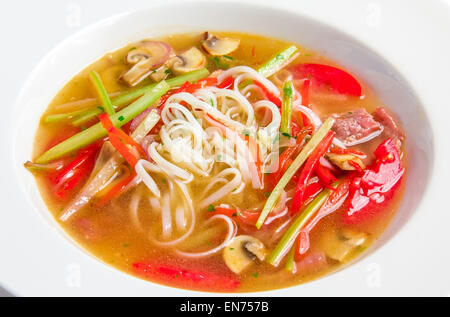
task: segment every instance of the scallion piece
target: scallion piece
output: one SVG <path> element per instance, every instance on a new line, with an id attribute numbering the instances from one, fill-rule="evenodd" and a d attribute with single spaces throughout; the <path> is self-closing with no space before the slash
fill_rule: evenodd
<path id="1" fill-rule="evenodd" d="M 41 164 L 49 162 L 88 145 L 107 135 L 107 131 L 103 127 L 101 123 L 97 123 L 89 128 L 75 135 L 53 147 L 37 158 L 35 162 Z M 157 100 L 169 90 L 169 86 L 164 80 L 148 91 L 140 98 L 130 105 L 110 117 L 111 120 L 116 127 L 120 127 L 127 123 L 133 119 Z M 122 122 L 117 118 L 123 117 Z"/>
<path id="2" fill-rule="evenodd" d="M 267 260 L 271 265 L 278 266 L 278 265 L 284 256 L 293 245 L 300 231 L 304 226 L 326 201 L 331 193 L 331 189 L 325 189 L 319 194 L 308 205 L 300 215 L 298 216 L 287 230 L 273 251 L 272 251 Z"/>
<path id="3" fill-rule="evenodd" d="M 294 89 L 292 80 L 289 80 L 284 83 L 282 91 L 283 100 L 282 98 L 281 120 L 280 131 L 282 133 L 286 133 L 291 136 L 292 109 L 293 97 Z"/>
<path id="4" fill-rule="evenodd" d="M 95 71 L 91 71 L 89 75 L 90 79 L 94 86 L 96 92 L 106 113 L 110 116 L 114 115 L 115 111 L 111 101 L 105 88 L 101 79 L 100 75 Z"/>
<path id="5" fill-rule="evenodd" d="M 294 45 L 292 45 L 281 52 L 258 69 L 258 71 L 261 75 L 265 77 L 269 77 L 278 71 L 284 64 L 288 62 L 291 57 L 298 51 L 298 48 Z"/>
<path id="6" fill-rule="evenodd" d="M 136 89 L 131 90 L 127 92 L 120 96 L 115 97 L 111 101 L 117 111 L 124 106 L 135 100 L 154 88 L 158 84 L 151 84 L 146 86 Z M 167 84 L 171 87 L 177 87 L 182 85 L 187 81 L 194 82 L 205 77 L 209 75 L 209 71 L 205 68 L 197 70 L 166 80 Z M 71 123 L 75 126 L 79 126 L 89 121 L 104 111 L 96 106 L 92 108 L 85 111 L 76 117 Z"/>
<path id="7" fill-rule="evenodd" d="M 256 224 L 256 228 L 260 229 L 269 213 L 271 212 L 281 195 L 284 188 L 297 171 L 303 164 L 312 152 L 316 148 L 332 127 L 335 121 L 334 119 L 330 117 L 326 120 L 318 130 L 312 137 L 292 163 L 288 168 L 272 192 L 267 200 L 265 205 Z"/>

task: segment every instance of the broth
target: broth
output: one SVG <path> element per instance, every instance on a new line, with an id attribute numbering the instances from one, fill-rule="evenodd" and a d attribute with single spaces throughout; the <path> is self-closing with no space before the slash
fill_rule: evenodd
<path id="1" fill-rule="evenodd" d="M 335 271 L 361 254 L 380 236 L 389 224 L 401 202 L 405 178 L 386 196 L 386 200 L 373 207 L 381 210 L 367 222 L 349 225 L 342 225 L 342 216 L 348 209 L 346 204 L 317 223 L 310 235 L 310 249 L 300 260 L 296 261 L 297 272 L 293 273 L 285 269 L 286 258 L 277 267 L 259 260 L 239 274 L 234 274 L 224 262 L 222 252 L 203 258 L 191 258 L 178 254 L 176 249 L 188 252 L 203 252 L 219 245 L 228 233 L 221 218 L 210 222 L 209 206 L 199 207 L 203 198 L 201 194 L 216 176 L 196 176 L 187 188 L 192 195 L 196 221 L 194 232 L 176 248 L 161 245 L 154 241 L 165 240 L 161 226 L 162 214 L 156 211 L 149 200 L 150 193 L 145 184 L 141 183 L 103 206 L 98 206 L 93 200 L 68 221 L 61 221 L 59 217 L 68 202 L 76 196 L 82 184 L 62 199 L 55 196 L 53 186 L 54 173 L 36 174 L 36 179 L 41 193 L 50 211 L 70 237 L 102 261 L 132 275 L 155 282 L 172 286 L 207 291 L 224 291 L 243 292 L 260 291 L 288 287 L 312 280 Z M 120 78 L 130 67 L 126 57 L 135 44 L 130 45 L 106 55 L 82 71 L 66 84 L 55 97 L 44 114 L 43 118 L 50 114 L 72 111 L 76 101 L 88 99 L 84 104 L 86 109 L 97 105 L 96 96 L 88 75 L 93 69 L 99 74 L 108 93 L 113 95 L 130 89 Z M 223 32 L 218 36 L 240 39 L 239 47 L 227 57 L 214 58 L 207 55 L 209 71 L 241 65 L 245 65 L 256 69 L 292 43 L 255 35 Z M 320 87 L 310 92 L 310 102 L 313 110 L 324 120 L 333 113 L 351 112 L 357 109 L 366 109 L 370 114 L 383 104 L 367 84 L 358 79 L 364 95 L 356 97 L 333 93 L 328 87 Z M 73 127 L 69 122 L 47 123 L 43 119 L 36 133 L 34 151 L 34 157 L 41 155 L 45 150 L 96 122 L 89 122 L 80 127 Z M 341 262 L 328 257 L 323 248 L 327 235 L 337 235 L 344 227 L 351 227 L 351 231 L 364 232 L 366 238 L 363 244 L 356 246 Z M 238 207 L 242 210 L 262 210 L 271 189 L 255 189 L 247 185 L 243 191 L 235 190 L 213 205 L 225 204 Z M 280 240 L 287 227 L 279 227 L 293 217 L 285 216 L 258 230 L 249 226 L 239 226 L 237 235 L 245 234 L 258 238 L 268 250 L 273 250 Z M 203 284 L 193 284 L 182 275 L 187 271 L 202 272 L 239 281 L 239 285 L 231 290 L 227 288 L 225 280 L 223 286 L 208 287 Z M 167 43 L 176 51 L 182 51 L 194 46 L 199 47 L 203 34 L 173 34 L 159 40 Z M 158 275 L 137 270 L 135 263 L 154 263 L 180 268 L 181 280 L 164 277 L 164 272 Z M 300 53 L 291 64 L 313 63 L 339 66 L 322 55 L 297 44 Z M 382 134 L 368 142 L 352 147 L 369 155 L 362 161 L 369 166 L 375 162 L 374 149 L 387 138 Z M 154 180 L 161 189 L 161 194 L 172 193 L 171 209 L 175 210 L 181 206 L 175 189 L 171 190 L 166 176 L 157 175 Z M 138 201 L 138 221 L 130 209 L 130 205 Z M 136 87 L 141 87 L 153 82 L 148 77 Z M 191 216 L 184 218 L 186 228 L 193 221 Z M 295 186 L 291 181 L 286 188 L 286 192 L 294 190 Z M 213 168 L 219 170 L 223 168 L 219 160 Z M 405 164 L 405 153 L 403 148 L 401 161 Z M 175 229 L 171 228 L 177 237 L 182 234 Z M 70 155 L 65 159 L 71 161 Z"/>

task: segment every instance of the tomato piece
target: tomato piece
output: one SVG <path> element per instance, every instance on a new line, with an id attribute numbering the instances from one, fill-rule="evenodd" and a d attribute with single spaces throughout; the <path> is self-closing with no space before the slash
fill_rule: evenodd
<path id="1" fill-rule="evenodd" d="M 300 64 L 290 67 L 291 72 L 295 78 L 300 79 L 306 78 L 311 80 L 313 85 L 320 86 L 325 85 L 331 87 L 333 91 L 341 94 L 345 94 L 358 97 L 361 96 L 361 86 L 353 76 L 341 69 L 328 65 L 307 63 L 305 64 Z"/>

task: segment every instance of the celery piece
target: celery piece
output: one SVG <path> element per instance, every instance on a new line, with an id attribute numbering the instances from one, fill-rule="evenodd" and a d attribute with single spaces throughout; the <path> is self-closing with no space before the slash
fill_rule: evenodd
<path id="1" fill-rule="evenodd" d="M 288 62 L 291 57 L 298 51 L 298 48 L 294 45 L 292 45 L 284 50 L 278 54 L 273 58 L 267 62 L 258 69 L 259 74 L 260 74 L 265 77 L 269 77 L 278 71 L 284 64 Z"/>
<path id="2" fill-rule="evenodd" d="M 88 145 L 107 135 L 107 131 L 103 127 L 101 123 L 97 123 L 89 128 L 75 135 L 53 147 L 37 158 L 35 162 L 41 164 L 49 162 Z M 120 127 L 129 122 L 151 105 L 169 90 L 169 85 L 164 81 L 162 81 L 129 106 L 123 109 L 112 116 L 110 118 L 112 122 L 116 127 Z M 118 120 L 121 116 L 124 120 Z"/>
<path id="3" fill-rule="evenodd" d="M 107 92 L 99 75 L 96 71 L 91 71 L 89 75 L 92 83 L 93 83 L 94 87 L 103 107 L 103 108 L 108 115 L 111 116 L 115 114 L 115 111 L 111 101 Z"/>
<path id="4" fill-rule="evenodd" d="M 295 273 L 295 246 L 296 244 L 294 243 L 291 248 L 288 255 L 285 267 L 286 270 L 292 273 Z"/>
<path id="5" fill-rule="evenodd" d="M 44 117 L 43 122 L 48 123 L 56 123 L 69 120 L 85 111 L 86 110 L 80 110 L 76 111 L 68 113 L 54 114 L 48 115 Z"/>
<path id="6" fill-rule="evenodd" d="M 135 100 L 147 92 L 152 90 L 157 84 L 154 83 L 143 87 L 131 90 L 123 94 L 112 99 L 111 101 L 117 111 L 124 106 Z M 166 80 L 167 84 L 171 87 L 175 87 L 180 86 L 187 81 L 194 82 L 205 77 L 209 75 L 209 71 L 205 68 L 197 70 Z M 75 118 L 72 122 L 73 126 L 79 126 L 89 121 L 98 115 L 104 112 L 100 107 L 95 107 L 90 109 L 86 110 Z"/>
<path id="7" fill-rule="evenodd" d="M 303 164 L 316 147 L 317 147 L 332 127 L 335 121 L 332 117 L 327 119 L 312 137 L 292 163 L 288 168 L 272 192 L 267 200 L 265 205 L 256 223 L 256 227 L 260 229 L 269 213 L 270 213 L 281 195 L 282 191 L 287 184 L 297 171 Z"/>
<path id="8" fill-rule="evenodd" d="M 292 80 L 289 80 L 284 83 L 282 91 L 283 101 L 282 99 L 281 119 L 280 132 L 285 133 L 291 135 L 292 110 L 293 106 L 293 98 L 294 88 Z"/>
<path id="9" fill-rule="evenodd" d="M 331 190 L 327 188 L 315 197 L 313 201 L 311 201 L 300 215 L 298 216 L 287 230 L 273 251 L 272 251 L 267 260 L 270 264 L 274 266 L 278 266 L 278 265 L 288 250 L 293 246 L 294 242 L 300 231 L 304 226 L 319 209 L 325 202 L 331 194 Z"/>

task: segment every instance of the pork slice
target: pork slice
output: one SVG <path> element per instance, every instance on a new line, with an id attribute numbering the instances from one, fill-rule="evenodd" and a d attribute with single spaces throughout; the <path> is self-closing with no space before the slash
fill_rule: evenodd
<path id="1" fill-rule="evenodd" d="M 359 109 L 357 110 L 351 111 L 339 114 L 333 114 L 332 117 L 336 119 L 333 128 L 337 138 L 345 144 L 343 145 L 350 146 L 366 142 L 367 141 L 380 134 L 383 130 L 383 126 L 378 122 L 374 120 L 373 116 L 364 109 Z"/>
<path id="2" fill-rule="evenodd" d="M 393 117 L 389 112 L 389 111 L 382 107 L 378 107 L 374 112 L 374 116 L 377 121 L 384 127 L 384 134 L 387 138 L 391 138 L 395 143 L 399 150 L 405 138 L 405 134 L 399 126 L 399 124 L 395 121 Z"/>

